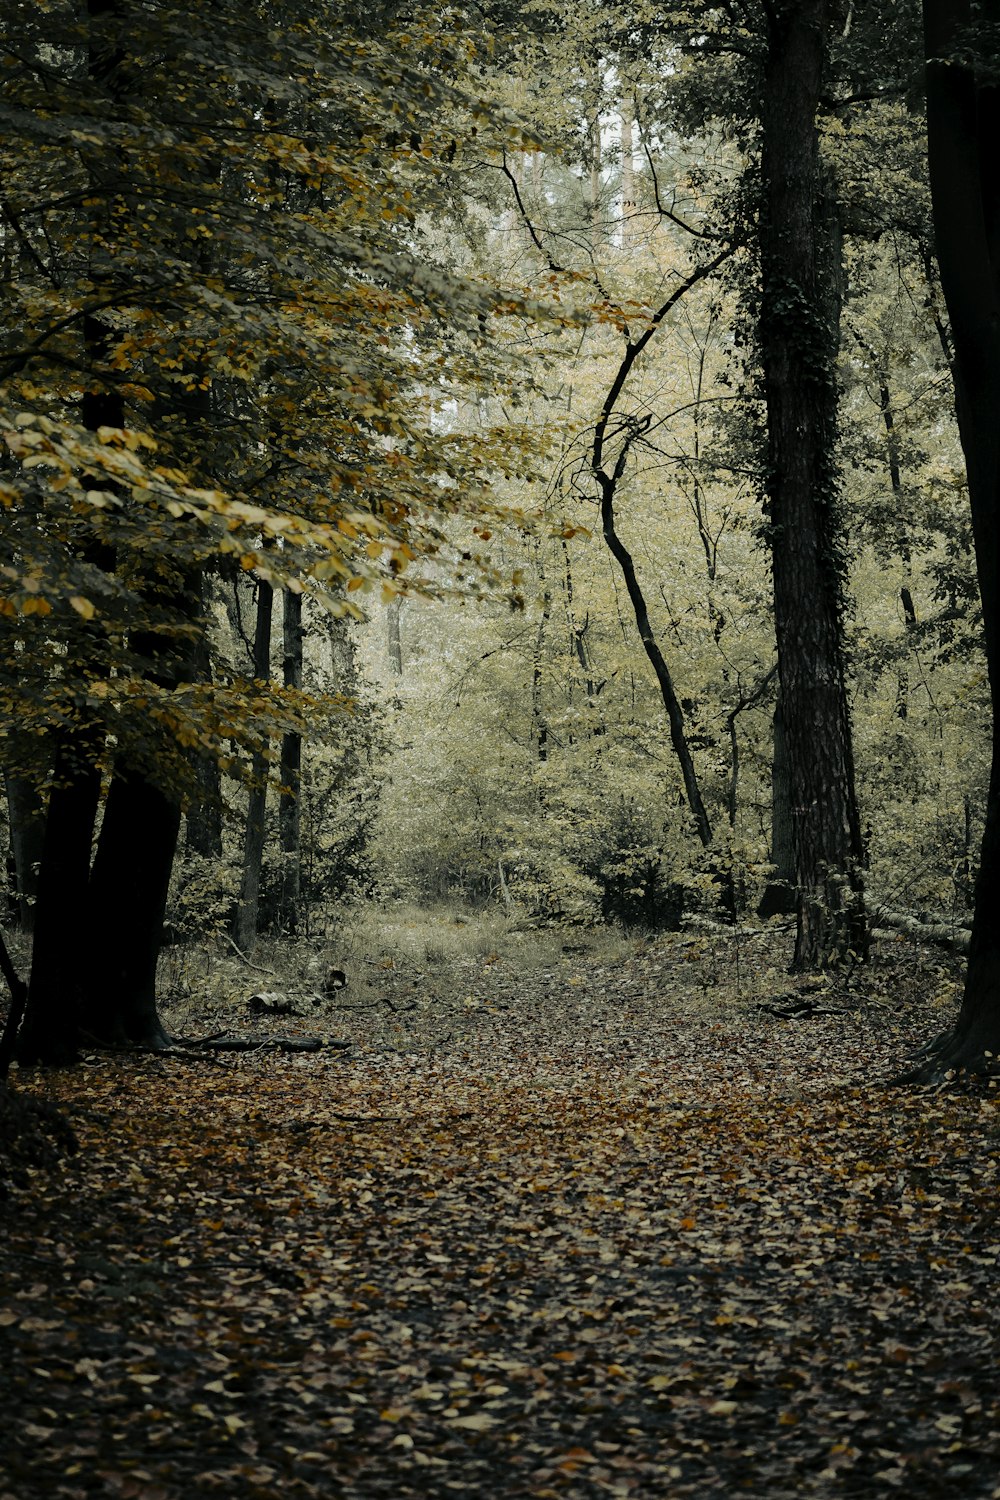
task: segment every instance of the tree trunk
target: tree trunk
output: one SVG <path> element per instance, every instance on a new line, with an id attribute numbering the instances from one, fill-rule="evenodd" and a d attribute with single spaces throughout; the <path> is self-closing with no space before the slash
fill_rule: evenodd
<path id="1" fill-rule="evenodd" d="M 531 717 L 538 763 L 545 763 L 548 758 L 549 731 L 543 703 L 543 653 L 545 632 L 551 615 L 551 596 L 545 576 L 544 568 L 539 560 L 541 580 L 543 586 L 542 607 L 533 649 L 531 696 Z"/>
<path id="2" fill-rule="evenodd" d="M 630 249 L 636 239 L 636 197 L 634 159 L 634 103 L 630 88 L 626 81 L 623 88 L 620 116 L 620 134 L 622 189 L 622 219 L 621 242 L 623 251 Z"/>
<path id="3" fill-rule="evenodd" d="M 104 738 L 96 728 L 64 734 L 58 744 L 46 817 L 39 874 L 28 997 L 15 1054 L 22 1063 L 68 1064 L 76 1059 L 79 1009 L 83 991 L 83 973 L 89 954 L 87 893 L 93 837 L 102 777 L 96 761 Z"/>
<path id="4" fill-rule="evenodd" d="M 279 804 L 279 831 L 282 863 L 279 919 L 282 930 L 291 934 L 297 933 L 301 895 L 301 820 L 300 815 L 302 736 L 298 731 L 290 730 L 283 734 L 280 765 L 281 790 Z M 283 683 L 286 688 L 301 691 L 303 660 L 302 594 L 286 589 L 283 595 L 282 633 L 283 637 Z"/>
<path id="5" fill-rule="evenodd" d="M 198 795 L 188 808 L 186 814 L 185 841 L 191 852 L 207 859 L 221 860 L 223 851 L 223 804 L 219 764 L 215 754 L 197 751 L 195 761 Z M 194 680 L 206 684 L 212 682 L 212 670 L 208 618 L 211 582 L 203 573 L 198 591 L 197 608 L 202 621 L 192 651 L 192 671 Z"/>
<path id="6" fill-rule="evenodd" d="M 780 696 L 774 710 L 772 733 L 771 824 L 770 862 L 774 867 L 757 908 L 758 917 L 764 919 L 777 915 L 788 915 L 796 911 L 797 903 L 795 891 L 795 856 L 789 766 Z"/>
<path id="7" fill-rule="evenodd" d="M 12 894 L 16 907 L 18 926 L 22 932 L 29 933 L 33 930 L 34 910 L 45 825 L 45 806 L 36 786 L 24 777 L 9 772 L 5 779 L 7 794 L 13 880 Z"/>
<path id="8" fill-rule="evenodd" d="M 397 596 L 386 606 L 387 636 L 390 667 L 396 677 L 402 676 L 403 670 L 403 663 L 401 633 L 401 614 L 402 600 Z"/>
<path id="9" fill-rule="evenodd" d="M 759 335 L 768 421 L 768 492 L 777 646 L 792 802 L 797 899 L 794 968 L 809 970 L 867 954 L 868 941 L 861 872 L 864 852 L 855 792 L 853 758 L 842 649 L 842 603 L 835 512 L 838 485 L 834 459 L 838 397 L 835 372 L 840 310 L 839 237 L 819 155 L 816 117 L 822 88 L 828 0 L 802 0 L 771 11 L 762 108 L 762 196 L 760 230 L 762 289 Z"/>
<path id="10" fill-rule="evenodd" d="M 15 1052 L 20 1061 L 67 1064 L 76 1058 L 83 973 L 88 954 L 89 918 L 87 895 L 92 845 L 101 788 L 99 761 L 104 747 L 104 731 L 81 704 L 79 725 L 55 733 L 53 783 L 47 806 L 38 881 L 28 998 Z M 114 336 L 110 323 L 91 312 L 82 317 L 82 352 L 86 368 L 80 411 L 82 424 L 89 430 L 125 426 L 124 402 L 106 364 Z M 119 0 L 86 0 L 90 25 L 88 71 L 96 99 L 114 102 L 121 91 L 117 73 L 123 57 L 114 36 L 109 42 L 101 33 L 102 20 L 119 16 Z M 104 653 L 101 633 L 90 624 L 81 625 L 76 659 L 69 662 L 68 673 L 100 675 Z M 110 569 L 114 560 L 102 549 L 92 546 L 90 560 Z M 102 271 L 91 269 L 92 296 L 102 293 Z M 92 241 L 98 243 L 108 228 L 99 218 L 92 227 Z"/>
<path id="11" fill-rule="evenodd" d="M 620 566 L 632 606 L 640 638 L 657 680 L 668 721 L 671 742 L 680 765 L 686 797 L 698 837 L 705 848 L 712 842 L 712 829 L 701 793 L 693 758 L 687 738 L 683 712 L 675 690 L 671 674 L 653 633 L 646 603 L 631 555 L 618 534 L 615 523 L 614 504 L 616 473 L 609 476 L 594 466 L 601 493 L 602 528 L 606 544 Z"/>
<path id="12" fill-rule="evenodd" d="M 993 715 L 992 762 L 964 995 L 956 1026 L 933 1048 L 930 1060 L 914 1076 L 936 1076 L 951 1066 L 994 1073 L 1000 1048 L 1000 771 L 1000 422 L 1000 156 L 1000 109 L 995 36 L 989 44 L 981 75 L 969 55 L 968 29 L 973 17 L 969 0 L 924 0 L 929 166 L 937 254 L 952 333 L 956 412 L 966 463 Z M 999 0 L 987 0 L 978 7 L 978 20 L 996 27 L 1000 19 Z M 942 61 L 961 49 L 962 61 Z"/>
<path id="13" fill-rule="evenodd" d="M 101 1041 L 114 1044 L 135 1043 L 157 1047 L 170 1043 L 158 1017 L 155 983 L 168 888 L 180 823 L 180 804 L 151 783 L 142 772 L 126 767 L 116 767 L 106 802 L 89 887 L 89 937 L 81 1018 L 83 1029 Z"/>
<path id="14" fill-rule="evenodd" d="M 262 862 L 264 849 L 267 788 L 267 762 L 262 749 L 252 757 L 251 777 L 245 832 L 240 896 L 233 923 L 233 940 L 244 953 L 252 947 L 257 934 Z M 257 605 L 254 644 L 254 679 L 266 683 L 270 678 L 270 651 L 273 609 L 273 589 L 269 582 L 259 578 L 257 586 Z"/>

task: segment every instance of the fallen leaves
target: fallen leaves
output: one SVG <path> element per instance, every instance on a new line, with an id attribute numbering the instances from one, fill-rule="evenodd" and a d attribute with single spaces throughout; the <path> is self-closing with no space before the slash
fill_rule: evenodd
<path id="1" fill-rule="evenodd" d="M 353 1061 L 252 1054 L 210 1071 L 115 1060 L 33 1085 L 54 1092 L 73 1118 L 82 1150 L 60 1178 L 40 1174 L 6 1213 L 0 1390 L 8 1435 L 0 1488 L 22 1500 L 76 1500 L 88 1496 L 379 1497 L 470 1495 L 588 1497 L 880 1497 L 891 1491 L 982 1500 L 998 1495 L 996 1144 L 1000 1119 L 995 1098 L 887 1093 L 872 1077 L 900 1055 L 899 1034 L 880 1012 L 781 1024 L 733 1004 L 699 1008 L 675 985 L 678 968 L 697 982 L 681 952 L 660 951 L 660 989 L 642 958 L 621 976 L 583 968 L 573 989 L 477 1012 L 477 1028 L 446 1048 L 416 1040 L 405 1055 L 358 1034 Z M 647 998 L 621 997 L 640 971 Z M 504 986 L 503 964 L 490 963 L 490 984 Z"/>

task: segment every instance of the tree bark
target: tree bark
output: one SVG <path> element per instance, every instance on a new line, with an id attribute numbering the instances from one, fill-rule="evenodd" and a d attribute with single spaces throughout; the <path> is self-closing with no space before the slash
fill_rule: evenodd
<path id="1" fill-rule="evenodd" d="M 105 731 L 81 701 L 78 725 L 54 733 L 53 780 L 47 807 L 39 871 L 28 997 L 15 1051 L 19 1061 L 65 1064 L 76 1060 L 78 1025 L 89 933 L 88 886 L 92 845 L 101 788 L 100 758 L 104 749 Z M 114 336 L 110 322 L 90 312 L 82 318 L 82 349 L 86 370 L 80 409 L 81 422 L 90 432 L 106 426 L 120 429 L 125 423 L 123 400 L 106 364 Z M 114 108 L 122 89 L 118 71 L 123 58 L 116 38 L 102 35 L 102 21 L 119 16 L 119 0 L 86 0 L 90 25 L 88 75 L 96 98 Z M 68 675 L 101 675 L 105 647 L 100 632 L 87 623 L 81 626 L 76 658 L 68 663 Z M 103 548 L 91 546 L 91 561 L 110 569 L 115 561 Z M 96 297 L 101 290 L 102 272 L 91 270 L 92 293 Z M 107 229 L 99 217 L 91 227 L 94 244 Z M 96 213 L 101 216 L 104 195 L 98 195 Z"/>
<path id="2" fill-rule="evenodd" d="M 61 735 L 57 748 L 42 845 L 27 1003 L 16 1046 L 19 1062 L 64 1065 L 76 1060 L 79 1012 L 83 991 L 83 973 L 88 951 L 89 918 L 87 896 L 92 844 L 102 779 L 97 761 L 104 735 L 94 726 Z"/>
<path id="3" fill-rule="evenodd" d="M 279 832 L 282 863 L 281 870 L 280 925 L 283 931 L 292 934 L 297 932 L 302 889 L 301 870 L 301 778 L 302 736 L 298 731 L 289 730 L 282 737 L 280 768 Z M 286 688 L 301 691 L 303 666 L 302 594 L 285 589 L 283 596 L 282 633 L 283 643 L 283 683 Z"/>
<path id="4" fill-rule="evenodd" d="M 994 1073 L 1000 1048 L 1000 761 L 1000 422 L 1000 153 L 1000 100 L 995 39 L 980 71 L 969 55 L 969 27 L 973 17 L 969 0 L 924 0 L 929 167 L 937 257 L 951 325 L 956 412 L 966 464 L 993 716 L 992 761 L 963 1002 L 954 1028 L 933 1048 L 929 1060 L 911 1076 L 936 1076 L 952 1066 Z M 1000 22 L 1000 0 L 982 0 L 976 19 L 994 27 Z M 950 61 L 961 45 L 962 61 Z"/>
<path id="5" fill-rule="evenodd" d="M 223 804 L 219 764 L 215 755 L 201 751 L 195 755 L 195 770 L 198 786 L 198 795 L 188 808 L 186 814 L 185 839 L 188 849 L 202 858 L 220 860 L 223 852 Z M 192 650 L 192 673 L 195 681 L 205 683 L 213 681 L 208 620 L 211 580 L 203 573 L 198 588 L 197 608 L 202 621 Z"/>
<path id="6" fill-rule="evenodd" d="M 251 948 L 256 938 L 258 923 L 261 872 L 265 840 L 267 785 L 267 761 L 262 749 L 252 756 L 251 777 L 245 832 L 240 895 L 233 922 L 233 940 L 244 953 Z M 273 610 L 273 589 L 269 582 L 259 578 L 257 586 L 257 605 L 255 629 L 253 670 L 255 680 L 266 683 L 270 678 L 270 652 Z"/>
<path id="7" fill-rule="evenodd" d="M 158 1017 L 155 981 L 168 888 L 180 824 L 180 804 L 155 786 L 144 773 L 127 766 L 117 766 L 109 789 L 89 886 L 88 950 L 80 1020 L 85 1031 L 104 1043 L 117 1044 L 135 1043 L 156 1047 L 170 1044 Z"/>
<path id="8" fill-rule="evenodd" d="M 800 0 L 770 10 L 762 111 L 762 196 L 759 234 L 762 284 L 759 338 L 768 421 L 768 496 L 777 647 L 792 800 L 797 902 L 794 968 L 812 969 L 867 955 L 868 941 L 862 879 L 864 852 L 857 805 L 842 645 L 842 601 L 835 512 L 838 485 L 834 459 L 838 397 L 835 372 L 840 310 L 839 237 L 819 152 L 816 118 L 822 89 L 828 21 L 827 0 Z"/>
<path id="9" fill-rule="evenodd" d="M 9 772 L 5 778 L 7 796 L 14 883 L 12 893 L 16 905 L 18 925 L 22 932 L 29 933 L 33 930 L 34 911 L 45 826 L 45 804 L 35 784 L 27 779 Z"/>
<path id="10" fill-rule="evenodd" d="M 770 862 L 774 868 L 759 902 L 757 913 L 761 919 L 793 913 L 797 908 L 795 853 L 789 766 L 782 708 L 780 695 L 774 710 L 772 726 L 771 823 Z"/>

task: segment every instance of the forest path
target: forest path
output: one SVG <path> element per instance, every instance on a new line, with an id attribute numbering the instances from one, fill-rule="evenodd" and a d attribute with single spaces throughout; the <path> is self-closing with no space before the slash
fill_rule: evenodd
<path id="1" fill-rule="evenodd" d="M 215 1061 L 102 1057 L 72 1073 L 20 1076 L 19 1086 L 57 1099 L 73 1116 L 82 1152 L 3 1207 L 0 1399 L 6 1417 L 0 1500 L 177 1500 L 201 1497 L 662 1497 L 747 1493 L 765 1497 L 1000 1497 L 996 1155 L 1000 1118 L 996 1095 L 913 1094 L 885 1088 L 907 1032 L 927 1035 L 934 1009 L 918 1004 L 902 1019 L 877 999 L 933 987 L 916 962 L 877 969 L 834 999 L 851 1013 L 790 1022 L 755 1013 L 721 961 L 681 940 L 606 968 L 576 956 L 520 985 L 492 958 L 466 996 L 455 990 L 446 1015 L 372 1011 L 352 1054 L 225 1056 Z"/>

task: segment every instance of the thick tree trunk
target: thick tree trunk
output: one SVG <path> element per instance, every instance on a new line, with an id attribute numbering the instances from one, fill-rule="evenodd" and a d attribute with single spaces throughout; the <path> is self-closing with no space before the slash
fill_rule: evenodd
<path id="1" fill-rule="evenodd" d="M 990 51 L 980 74 L 969 60 L 967 29 L 973 18 L 969 0 L 924 0 L 929 164 L 937 255 L 951 324 L 956 410 L 966 463 L 993 712 L 993 756 L 963 1002 L 954 1030 L 944 1037 L 918 1075 L 931 1077 L 947 1066 L 994 1072 L 1000 1049 L 1000 664 L 1000 278 L 1000 109 L 995 36 L 980 43 Z M 1000 22 L 1000 0 L 983 0 L 976 18 L 995 28 Z M 961 48 L 964 61 L 943 61 Z"/>
<path id="2" fill-rule="evenodd" d="M 862 882 L 863 848 L 856 796 L 842 645 L 842 602 L 835 516 L 837 485 L 834 457 L 838 398 L 835 371 L 839 324 L 839 245 L 831 201 L 820 162 L 816 118 L 822 88 L 828 0 L 799 0 L 771 11 L 762 114 L 762 199 L 760 229 L 762 295 L 759 334 L 768 420 L 768 492 L 777 646 L 793 811 L 797 905 L 794 967 L 804 969 L 838 963 L 852 953 L 864 958 L 868 944 Z"/>
<path id="3" fill-rule="evenodd" d="M 153 785 L 140 771 L 117 767 L 107 797 L 89 888 L 89 935 L 81 1023 L 84 1030 L 99 1040 L 113 1044 L 136 1043 L 155 1047 L 169 1044 L 157 1012 L 155 981 L 168 888 L 180 822 L 180 805 Z"/>
<path id="4" fill-rule="evenodd" d="M 302 736 L 298 731 L 290 730 L 283 735 L 280 764 L 281 791 L 279 805 L 279 829 L 282 864 L 279 920 L 282 930 L 293 935 L 297 930 L 302 890 L 301 867 L 301 776 Z M 283 595 L 282 633 L 283 639 L 283 683 L 286 688 L 300 690 L 302 685 L 303 655 L 302 595 L 286 589 Z"/>
<path id="5" fill-rule="evenodd" d="M 245 831 L 240 895 L 233 922 L 233 941 L 245 953 L 253 944 L 257 935 L 261 873 L 265 840 L 267 787 L 267 762 L 262 751 L 253 755 Z M 273 612 L 273 587 L 261 578 L 257 585 L 257 606 L 254 641 L 254 679 L 266 683 L 270 678 L 270 650 Z"/>
<path id="6" fill-rule="evenodd" d="M 45 804 L 36 786 L 25 778 L 11 773 L 5 777 L 10 832 L 13 885 L 12 894 L 16 907 L 18 926 L 23 933 L 33 931 L 34 911 L 45 826 Z"/>
<path id="7" fill-rule="evenodd" d="M 89 950 L 89 917 L 87 898 L 92 843 L 102 780 L 96 759 L 103 739 L 98 730 L 83 731 L 63 737 L 57 749 L 45 825 L 39 873 L 28 998 L 15 1053 L 23 1063 L 65 1064 L 75 1060 L 78 1037 L 78 1014 L 83 991 L 83 973 Z"/>

